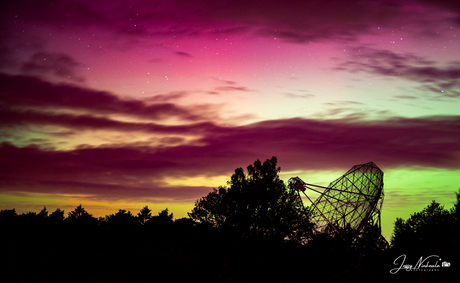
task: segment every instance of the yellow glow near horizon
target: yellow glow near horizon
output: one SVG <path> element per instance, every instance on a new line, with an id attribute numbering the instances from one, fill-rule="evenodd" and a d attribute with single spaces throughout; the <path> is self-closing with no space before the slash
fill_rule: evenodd
<path id="1" fill-rule="evenodd" d="M 460 170 L 430 169 L 393 169 L 385 170 L 384 181 L 384 189 L 385 195 L 382 212 L 382 234 L 390 241 L 396 217 L 406 219 L 412 214 L 420 211 L 427 206 L 434 200 L 440 203 L 447 209 L 451 208 L 455 200 L 455 194 L 460 188 Z M 182 202 L 142 200 L 116 200 L 112 201 L 104 200 L 99 200 L 93 196 L 84 195 L 30 193 L 19 193 L 15 195 L 7 194 L 0 194 L 0 209 L 15 209 L 18 214 L 30 211 L 38 212 L 45 206 L 50 213 L 58 208 L 65 210 L 65 215 L 81 204 L 90 213 L 96 217 L 108 215 L 115 213 L 120 209 L 130 210 L 135 216 L 147 204 L 154 215 L 166 208 L 173 214 L 175 219 L 185 217 L 194 208 L 194 201 L 187 200 Z M 298 176 L 309 183 L 325 186 L 345 173 L 336 171 L 296 171 L 294 172 L 283 172 L 279 175 L 283 181 L 287 182 L 290 177 Z M 165 181 L 171 186 L 207 186 L 211 184 L 215 187 L 226 184 L 230 176 L 214 176 L 208 177 L 200 176 L 191 178 L 170 178 Z M 313 192 L 308 196 L 315 198 L 317 194 Z M 305 205 L 310 205 L 309 201 L 305 200 Z"/>
<path id="2" fill-rule="evenodd" d="M 199 186 L 212 187 L 216 188 L 220 186 L 225 186 L 230 179 L 230 177 L 229 176 L 225 176 L 221 175 L 223 176 L 206 176 L 188 177 L 190 178 L 183 177 L 179 177 L 175 178 L 171 177 L 165 178 L 164 181 L 165 182 L 170 186 Z"/>
<path id="3" fill-rule="evenodd" d="M 137 201 L 100 201 L 92 199 L 91 196 L 75 195 L 41 194 L 43 193 L 22 193 L 19 195 L 14 195 L 0 194 L 0 209 L 15 209 L 18 214 L 30 212 L 38 212 L 45 207 L 50 213 L 59 208 L 65 211 L 65 217 L 71 211 L 81 204 L 87 211 L 95 217 L 103 217 L 115 213 L 120 209 L 125 209 L 135 215 L 146 205 L 152 210 L 152 216 L 168 207 L 169 213 L 173 213 L 175 219 L 187 217 L 187 212 L 190 212 L 193 207 L 193 203 L 184 203 Z"/>

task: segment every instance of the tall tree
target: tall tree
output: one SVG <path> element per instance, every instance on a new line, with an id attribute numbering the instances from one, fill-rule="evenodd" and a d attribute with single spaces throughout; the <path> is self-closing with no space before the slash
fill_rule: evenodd
<path id="1" fill-rule="evenodd" d="M 421 211 L 413 214 L 406 220 L 399 218 L 396 219 L 394 230 L 391 241 L 392 247 L 397 250 L 401 249 L 426 250 L 430 252 L 433 250 L 444 250 L 445 243 L 455 238 L 452 224 L 454 221 L 454 214 L 447 210 L 440 204 L 433 200 L 428 206 Z"/>
<path id="2" fill-rule="evenodd" d="M 97 225 L 97 218 L 94 217 L 83 208 L 81 204 L 73 210 L 68 213 L 68 218 L 67 216 L 66 221 L 70 223 L 74 223 L 76 226 L 74 227 L 86 226 L 88 227 Z"/>
<path id="3" fill-rule="evenodd" d="M 460 188 L 458 192 L 459 193 L 455 193 L 456 197 L 456 202 L 455 200 L 454 205 L 451 209 L 451 212 L 455 219 L 454 220 L 457 225 L 459 224 L 460 218 Z"/>
<path id="4" fill-rule="evenodd" d="M 456 212 L 457 202 L 452 210 L 447 210 L 440 204 L 433 200 L 430 204 L 421 211 L 413 214 L 406 220 L 399 218 L 396 220 L 393 234 L 391 241 L 391 249 L 395 257 L 403 254 L 407 255 L 408 261 L 417 262 L 421 257 L 425 258 L 431 255 L 437 256 L 446 262 L 460 262 L 460 251 L 459 247 L 460 231 L 456 217 Z M 424 272 L 416 273 L 414 272 L 404 273 L 404 282 L 429 282 L 433 281 L 446 282 L 458 282 L 459 276 L 459 271 L 457 265 L 452 267 L 443 269 L 438 274 L 429 272 Z"/>
<path id="5" fill-rule="evenodd" d="M 165 227 L 169 226 L 173 224 L 173 213 L 169 213 L 169 212 L 168 208 L 165 208 L 165 209 L 158 213 L 158 215 L 151 217 L 150 221 L 148 222 L 151 223 L 153 225 Z"/>
<path id="6" fill-rule="evenodd" d="M 44 218 L 48 217 L 48 213 L 49 213 L 46 208 L 46 205 L 37 215 L 38 218 Z"/>
<path id="7" fill-rule="evenodd" d="M 56 210 L 49 215 L 50 219 L 51 219 L 55 222 L 59 222 L 64 220 L 65 216 L 64 215 L 64 210 L 62 210 L 59 208 L 56 209 Z"/>
<path id="8" fill-rule="evenodd" d="M 118 229 L 122 230 L 125 229 L 129 230 L 135 228 L 138 224 L 138 222 L 135 216 L 129 211 L 127 211 L 123 209 L 119 209 L 117 213 L 106 216 L 107 223 L 111 228 Z"/>
<path id="9" fill-rule="evenodd" d="M 73 210 L 68 213 L 68 219 L 77 219 L 82 217 L 93 216 L 87 212 L 82 206 L 81 204 Z"/>
<path id="10" fill-rule="evenodd" d="M 148 206 L 144 206 L 137 215 L 138 220 L 141 225 L 144 225 L 147 221 L 151 219 L 152 215 L 151 214 L 151 209 L 148 208 Z"/>
<path id="11" fill-rule="evenodd" d="M 228 183 L 228 187 L 221 187 L 215 189 L 206 196 L 196 201 L 195 206 L 188 216 L 197 222 L 206 224 L 212 227 L 220 227 L 229 228 L 239 233 L 244 237 L 260 237 L 274 239 L 278 241 L 290 240 L 300 242 L 310 237 L 312 229 L 308 214 L 296 189 L 290 186 L 286 186 L 279 177 L 280 167 L 277 167 L 277 158 L 273 157 L 262 164 L 260 160 L 256 160 L 253 165 L 247 167 L 247 176 L 242 168 L 237 168 Z"/>
<path id="12" fill-rule="evenodd" d="M 0 211 L 0 224 L 3 230 L 4 231 L 8 231 L 13 228 L 17 221 L 17 216 L 18 216 L 14 208 L 10 210 L 7 209 L 3 210 Z"/>

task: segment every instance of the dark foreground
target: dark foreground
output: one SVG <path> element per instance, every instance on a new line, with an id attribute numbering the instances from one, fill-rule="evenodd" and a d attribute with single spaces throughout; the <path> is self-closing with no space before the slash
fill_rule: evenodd
<path id="1" fill-rule="evenodd" d="M 407 254 L 406 264 L 416 264 L 420 256 L 427 257 L 432 251 L 422 247 L 418 250 L 413 247 L 407 250 L 390 248 L 384 249 L 364 240 L 354 243 L 339 238 L 320 236 L 303 245 L 291 243 L 272 242 L 266 239 L 243 239 L 236 234 L 225 230 L 196 225 L 189 219 L 180 219 L 170 223 L 147 223 L 142 226 L 125 223 L 117 225 L 102 225 L 96 221 L 61 221 L 57 223 L 47 220 L 28 222 L 8 221 L 3 218 L 2 224 L 2 260 L 2 282 L 307 282 L 316 281 L 317 276 L 325 282 L 460 282 L 458 270 L 458 247 L 446 246 L 440 241 L 437 248 L 443 260 L 449 260 L 452 266 L 420 271 L 399 271 L 392 275 L 390 271 L 399 265 L 393 264 L 397 257 L 403 254 Z"/>

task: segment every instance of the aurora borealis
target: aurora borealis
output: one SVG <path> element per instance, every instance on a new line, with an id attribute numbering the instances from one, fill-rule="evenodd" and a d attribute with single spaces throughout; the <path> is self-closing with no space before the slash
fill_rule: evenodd
<path id="1" fill-rule="evenodd" d="M 185 217 L 196 200 L 227 181 L 236 167 L 245 167 L 256 161 L 277 156 L 283 181 L 297 175 L 309 183 L 327 185 L 354 165 L 372 161 L 384 171 L 383 233 L 389 239 L 396 216 L 404 218 L 435 200 L 450 208 L 460 187 L 460 2 L 420 0 L 398 1 L 136 1 L 82 1 L 15 1 L 1 4 L 0 87 L 0 207 L 21 212 L 60 208 L 69 211 L 81 204 L 94 216 L 104 216 L 121 208 L 137 212 L 146 204 L 156 212 L 168 207 L 175 217 Z"/>

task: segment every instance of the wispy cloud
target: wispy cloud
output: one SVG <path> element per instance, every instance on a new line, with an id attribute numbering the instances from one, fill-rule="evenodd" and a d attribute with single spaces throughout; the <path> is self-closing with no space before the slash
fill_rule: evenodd
<path id="1" fill-rule="evenodd" d="M 285 93 L 286 96 L 290 98 L 309 98 L 316 97 L 316 95 L 309 93 L 304 93 L 300 92 L 302 93 Z"/>
<path id="2" fill-rule="evenodd" d="M 216 86 L 212 88 L 212 90 L 205 92 L 208 94 L 216 95 L 218 94 L 232 92 L 247 92 L 254 91 L 247 87 L 238 85 L 236 81 L 223 80 L 216 78 L 210 78 L 218 84 L 224 84 L 222 85 Z"/>
<path id="3" fill-rule="evenodd" d="M 85 111 L 87 111 L 91 114 L 105 114 L 112 113 L 129 115 L 157 120 L 172 117 L 183 119 L 190 121 L 197 121 L 203 118 L 198 115 L 191 113 L 191 111 L 180 107 L 172 103 L 162 103 L 148 104 L 142 101 L 130 99 L 124 100 L 115 95 L 108 92 L 98 91 L 72 85 L 62 84 L 52 84 L 33 77 L 5 75 L 0 73 L 0 83 L 2 86 L 2 91 L 0 97 L 4 105 L 15 109 L 26 108 L 41 109 L 56 112 L 61 108 Z"/>
<path id="4" fill-rule="evenodd" d="M 460 87 L 460 69 L 457 62 L 451 62 L 451 66 L 439 66 L 437 62 L 427 60 L 422 57 L 411 54 L 401 54 L 386 50 L 379 50 L 363 47 L 353 49 L 352 55 L 352 59 L 342 63 L 337 69 L 352 72 L 363 72 L 396 78 L 404 79 L 422 83 L 421 88 L 437 93 L 437 97 L 457 97 L 458 93 L 457 88 Z"/>
<path id="5" fill-rule="evenodd" d="M 183 57 L 187 57 L 191 58 L 194 57 L 190 54 L 186 52 L 178 51 L 173 54 L 175 54 Z"/>
<path id="6" fill-rule="evenodd" d="M 212 124 L 205 122 L 186 125 L 179 125 L 167 126 L 155 123 L 135 122 L 124 122 L 102 117 L 97 117 L 89 115 L 56 114 L 50 113 L 46 113 L 30 110 L 22 111 L 0 110 L 0 120 L 4 128 L 9 127 L 33 125 L 34 126 L 62 126 L 68 128 L 88 130 L 110 130 L 124 132 L 139 132 L 152 133 L 175 134 L 179 133 L 183 135 L 190 134 L 196 135 L 198 133 L 202 132 L 208 128 L 215 127 Z"/>
<path id="7" fill-rule="evenodd" d="M 56 53 L 52 53 L 40 52 L 32 55 L 30 59 L 22 64 L 21 70 L 24 74 L 31 75 L 36 75 L 42 77 L 50 76 L 57 79 L 62 79 L 66 81 L 76 82 L 80 82 L 84 81 L 84 78 L 78 74 L 78 69 L 81 65 L 68 55 L 64 54 Z"/>

